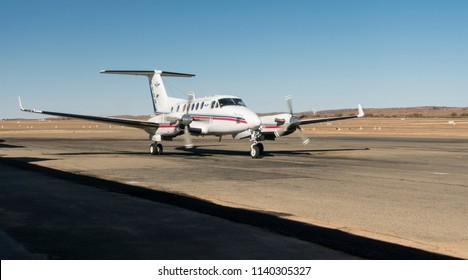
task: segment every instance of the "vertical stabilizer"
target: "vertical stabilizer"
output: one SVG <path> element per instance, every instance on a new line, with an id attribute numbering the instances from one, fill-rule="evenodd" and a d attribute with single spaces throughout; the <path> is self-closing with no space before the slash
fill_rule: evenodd
<path id="1" fill-rule="evenodd" d="M 164 84 L 161 77 L 162 71 L 155 70 L 152 76 L 148 76 L 150 88 L 150 90 L 152 97 L 153 102 L 154 112 L 157 112 L 159 107 L 159 110 L 165 110 L 162 108 L 166 107 L 168 97 L 167 94 Z"/>
<path id="2" fill-rule="evenodd" d="M 117 74 L 132 75 L 147 76 L 149 81 L 151 95 L 154 112 L 160 112 L 164 110 L 168 102 L 168 96 L 161 76 L 184 77 L 192 77 L 196 75 L 191 74 L 177 73 L 173 72 L 169 72 L 158 70 L 102 70 L 101 73 L 106 74 Z"/>

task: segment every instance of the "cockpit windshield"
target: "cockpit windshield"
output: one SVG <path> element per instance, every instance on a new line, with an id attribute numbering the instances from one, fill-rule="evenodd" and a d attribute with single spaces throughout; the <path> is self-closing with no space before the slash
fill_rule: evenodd
<path id="1" fill-rule="evenodd" d="M 218 100 L 221 107 L 228 106 L 246 106 L 244 102 L 241 99 L 237 98 L 222 98 Z"/>

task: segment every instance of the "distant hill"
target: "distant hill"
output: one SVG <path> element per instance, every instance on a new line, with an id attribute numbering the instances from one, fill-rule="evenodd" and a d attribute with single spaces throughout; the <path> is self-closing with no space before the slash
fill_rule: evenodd
<path id="1" fill-rule="evenodd" d="M 422 106 L 420 107 L 392 108 L 364 108 L 365 113 L 367 117 L 392 117 L 396 118 L 425 117 L 448 117 L 452 118 L 457 117 L 468 117 L 468 107 L 454 107 L 432 106 Z M 316 112 L 315 117 L 325 117 L 346 115 L 355 114 L 357 113 L 357 109 L 338 109 L 336 110 L 325 110 Z M 307 117 L 312 117 L 315 115 L 311 112 L 304 112 L 303 114 Z"/>

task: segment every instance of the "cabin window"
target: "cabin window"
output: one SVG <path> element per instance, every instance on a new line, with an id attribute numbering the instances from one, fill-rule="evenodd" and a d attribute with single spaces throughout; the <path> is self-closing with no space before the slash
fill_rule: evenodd
<path id="1" fill-rule="evenodd" d="M 211 105 L 212 110 L 215 106 L 216 101 L 212 101 L 211 104 Z"/>
<path id="2" fill-rule="evenodd" d="M 193 111 L 195 107 L 195 103 L 193 103 L 191 107 L 192 112 Z"/>
<path id="3" fill-rule="evenodd" d="M 173 112 L 173 107 L 171 107 L 171 112 Z"/>
<path id="4" fill-rule="evenodd" d="M 219 104 L 220 103 L 216 102 L 215 107 L 218 108 L 219 106 Z"/>
<path id="5" fill-rule="evenodd" d="M 179 112 L 180 106 L 179 104 L 177 107 L 177 112 Z"/>
<path id="6" fill-rule="evenodd" d="M 197 103 L 196 106 L 196 110 L 200 109 L 199 108 L 199 103 Z"/>
<path id="7" fill-rule="evenodd" d="M 188 105 L 185 104 L 184 103 L 183 110 L 185 113 L 186 107 Z"/>
<path id="8" fill-rule="evenodd" d="M 204 102 L 202 102 L 200 108 L 201 109 L 203 109 L 204 105 Z"/>

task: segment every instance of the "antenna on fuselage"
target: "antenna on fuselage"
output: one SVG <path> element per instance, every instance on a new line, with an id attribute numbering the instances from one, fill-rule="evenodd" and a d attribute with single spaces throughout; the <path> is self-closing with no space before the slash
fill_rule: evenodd
<path id="1" fill-rule="evenodd" d="M 196 93 L 193 91 L 188 91 L 190 92 L 186 95 L 191 96 L 192 99 L 195 99 L 196 97 Z"/>

